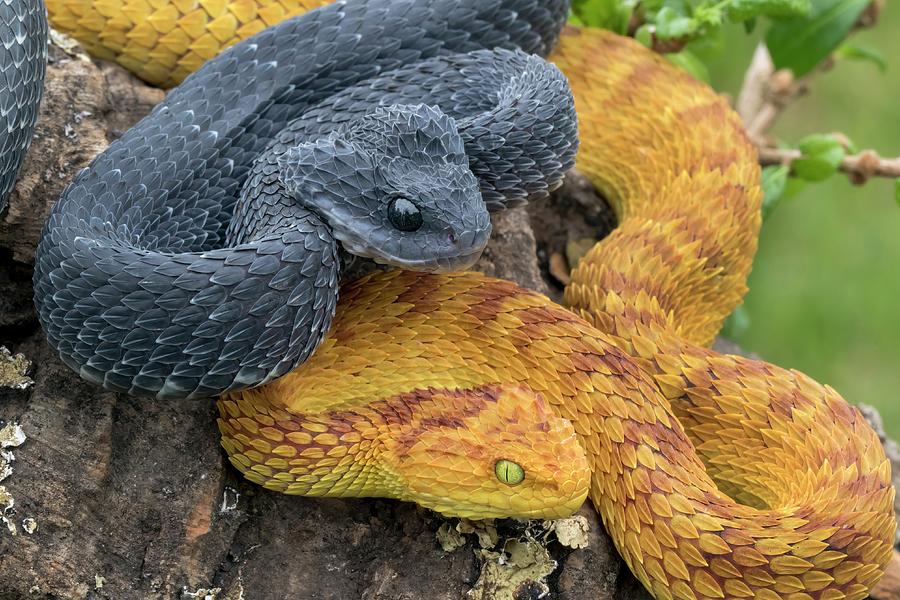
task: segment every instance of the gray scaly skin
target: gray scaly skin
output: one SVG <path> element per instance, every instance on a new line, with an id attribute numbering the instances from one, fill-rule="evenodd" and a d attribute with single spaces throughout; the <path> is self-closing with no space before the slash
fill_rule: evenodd
<path id="1" fill-rule="evenodd" d="M 225 51 L 175 89 L 154 111 L 101 154 L 66 190 L 50 216 L 36 255 L 35 300 L 44 331 L 65 362 L 87 379 L 116 391 L 170 398 L 206 397 L 265 383 L 303 362 L 327 333 L 336 304 L 340 264 L 336 240 L 349 251 L 390 265 L 421 270 L 462 269 L 478 258 L 490 232 L 487 208 L 498 209 L 544 195 L 559 183 L 574 160 L 577 134 L 572 96 L 559 70 L 529 53 L 545 54 L 554 44 L 567 15 L 568 0 L 373 0 L 341 2 L 279 24 Z"/>
<path id="2" fill-rule="evenodd" d="M 46 12 L 42 0 L 0 0 L 0 217 L 5 211 L 8 197 L 14 185 L 19 168 L 24 158 L 33 133 L 42 94 L 47 58 L 48 25 Z"/>

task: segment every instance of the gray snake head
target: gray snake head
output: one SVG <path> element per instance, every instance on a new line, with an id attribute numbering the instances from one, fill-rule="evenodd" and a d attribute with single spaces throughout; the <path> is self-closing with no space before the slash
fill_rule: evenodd
<path id="1" fill-rule="evenodd" d="M 491 224 L 478 181 L 470 169 L 463 142 L 454 120 L 435 107 L 396 105 L 375 109 L 365 116 L 346 125 L 327 137 L 299 145 L 278 158 L 284 183 L 297 202 L 316 213 L 329 224 L 335 236 L 350 253 L 394 266 L 422 271 L 446 271 L 467 269 L 478 259 L 490 236 Z"/>

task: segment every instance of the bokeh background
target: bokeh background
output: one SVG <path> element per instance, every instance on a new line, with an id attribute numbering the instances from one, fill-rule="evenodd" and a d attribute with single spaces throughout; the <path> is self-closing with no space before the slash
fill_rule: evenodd
<path id="1" fill-rule="evenodd" d="M 782 202 L 764 224 L 746 303 L 747 327 L 732 328 L 735 341 L 769 361 L 804 372 L 834 387 L 850 401 L 877 406 L 892 437 L 900 440 L 900 205 L 894 197 L 894 180 L 874 179 L 862 187 L 852 186 L 844 176 L 837 175 L 820 184 L 808 184 L 798 196 Z M 874 148 L 883 156 L 900 156 L 900 5 L 888 2 L 876 28 L 853 34 L 851 41 L 879 51 L 889 65 L 884 73 L 868 62 L 840 61 L 832 71 L 814 76 L 810 93 L 787 108 L 773 130 L 782 140 L 795 143 L 808 134 L 840 131 L 862 148 Z M 736 94 L 759 33 L 748 36 L 738 27 L 727 30 L 726 52 L 710 62 L 712 84 L 720 90 Z"/>

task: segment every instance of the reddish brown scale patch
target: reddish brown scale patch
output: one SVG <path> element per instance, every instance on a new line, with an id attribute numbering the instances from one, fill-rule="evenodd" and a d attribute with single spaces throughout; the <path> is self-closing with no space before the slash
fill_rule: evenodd
<path id="1" fill-rule="evenodd" d="M 549 332 L 543 323 L 527 323 L 519 327 L 517 331 L 522 334 L 519 338 L 513 340 L 517 347 L 521 347 L 519 343 L 527 339 L 528 341 L 532 342 L 546 340 L 551 337 Z M 529 350 L 524 351 L 528 354 L 534 354 Z M 517 314 L 516 316 L 520 317 L 524 315 Z M 559 348 L 555 344 L 553 348 Z"/>
<path id="2" fill-rule="evenodd" d="M 369 277 L 365 277 L 358 280 L 342 285 L 339 290 L 340 300 L 343 302 L 351 303 L 357 298 L 362 291 L 362 285 Z"/>
<path id="3" fill-rule="evenodd" d="M 415 417 L 414 408 L 423 402 L 429 400 L 441 391 L 430 389 L 425 389 L 401 394 L 372 403 L 369 407 L 377 413 L 386 425 L 406 425 L 412 422 Z"/>
<path id="4" fill-rule="evenodd" d="M 404 425 L 409 423 L 414 419 L 414 415 L 410 405 L 417 405 L 426 399 L 430 399 L 433 395 L 432 390 L 427 390 L 408 394 L 404 394 L 389 400 L 373 403 L 371 407 L 384 421 L 388 425 Z"/>
<path id="5" fill-rule="evenodd" d="M 701 501 L 706 508 L 706 512 L 712 516 L 724 519 L 732 519 L 735 515 L 735 502 L 717 490 L 717 488 L 705 491 L 700 495 Z"/>
<path id="6" fill-rule="evenodd" d="M 679 120 L 685 123 L 690 123 L 694 126 L 702 126 L 701 123 L 705 122 L 716 131 L 721 131 L 724 127 L 730 130 L 728 135 L 724 137 L 741 139 L 743 136 L 737 131 L 735 120 L 730 108 L 717 98 L 715 98 L 704 104 L 693 105 L 677 112 Z M 735 144 L 729 149 L 709 146 L 704 149 L 703 162 L 683 166 L 692 174 L 696 173 L 702 166 L 710 170 L 718 169 L 723 172 L 729 167 L 746 159 L 735 149 L 741 147 Z"/>
<path id="7" fill-rule="evenodd" d="M 847 430 L 855 432 L 857 423 L 865 423 L 864 418 L 858 409 L 837 397 L 829 397 L 827 400 L 827 407 L 832 417 L 845 425 Z M 874 438 L 873 433 L 866 422 L 863 429 L 866 433 Z"/>
<path id="8" fill-rule="evenodd" d="M 395 424 L 414 426 L 401 435 L 395 436 L 394 441 L 398 453 L 402 454 L 417 443 L 423 431 L 435 428 L 448 429 L 462 429 L 466 427 L 465 420 L 475 417 L 490 404 L 497 401 L 501 392 L 499 386 L 486 385 L 478 388 L 464 391 L 441 389 L 429 389 L 400 395 L 388 400 L 382 401 L 376 404 L 400 402 L 407 405 L 412 413 L 419 414 L 419 409 L 415 406 L 441 396 L 452 398 L 466 397 L 468 401 L 466 406 L 455 405 L 447 408 L 453 413 L 433 415 L 423 418 L 416 423 L 414 419 Z"/>
<path id="9" fill-rule="evenodd" d="M 672 465 L 677 465 L 683 468 L 693 470 L 698 468 L 702 468 L 702 462 L 693 450 L 692 446 L 686 436 L 678 435 L 674 433 L 674 429 L 667 429 L 668 433 L 666 439 L 657 439 L 656 442 L 660 449 L 660 454 Z"/>
<path id="10" fill-rule="evenodd" d="M 725 355 L 725 358 L 733 361 L 735 373 L 729 371 L 728 376 L 738 378 L 736 377 L 751 379 L 761 381 L 765 381 L 774 376 L 769 364 L 759 360 L 731 355 Z M 698 349 L 693 354 L 708 357 L 720 356 L 707 349 Z"/>
<path id="11" fill-rule="evenodd" d="M 642 87 L 648 87 L 652 89 L 663 89 L 675 85 L 695 86 L 696 82 L 688 76 L 681 77 L 679 73 L 675 73 L 670 69 L 668 64 L 663 64 L 661 57 L 653 55 L 653 60 L 640 61 L 633 66 L 628 76 L 619 81 L 616 86 L 616 93 L 609 103 L 617 105 L 622 101 L 622 96 L 632 99 L 640 99 L 653 98 L 656 94 L 649 94 L 641 90 Z M 672 79 L 677 79 L 679 83 L 673 84 Z M 634 100 L 629 100 L 629 104 L 635 104 Z"/>
<path id="12" fill-rule="evenodd" d="M 479 387 L 479 396 L 483 398 L 490 403 L 497 403 L 499 400 L 501 392 L 501 387 L 492 385 L 487 385 Z"/>
<path id="13" fill-rule="evenodd" d="M 597 363 L 601 360 L 599 356 L 591 353 L 585 353 L 580 352 L 569 355 L 574 368 L 583 372 L 590 373 L 595 371 Z"/>
<path id="14" fill-rule="evenodd" d="M 570 24 L 566 24 L 562 29 L 560 37 L 582 37 L 582 32 L 581 28 Z"/>
<path id="15" fill-rule="evenodd" d="M 793 421 L 793 412 L 803 404 L 808 404 L 808 401 L 802 397 L 800 391 L 795 389 L 791 389 L 786 392 L 776 393 L 774 390 L 770 392 L 770 402 L 768 407 L 769 421 L 774 422 L 780 420 Z"/>
<path id="16" fill-rule="evenodd" d="M 688 171 L 692 176 L 702 171 L 717 171 L 723 173 L 730 167 L 743 161 L 743 158 L 738 153 L 733 151 L 727 152 L 717 152 L 709 149 L 705 154 L 703 163 L 688 167 Z M 720 197 L 715 195 L 717 199 Z"/>
<path id="17" fill-rule="evenodd" d="M 508 308 L 506 302 L 514 290 L 510 290 L 506 293 L 480 293 L 486 288 L 480 288 L 477 290 L 473 290 L 472 298 L 472 302 L 469 307 L 468 312 L 480 321 L 487 322 L 495 320 L 498 315 L 504 312 L 508 312 Z"/>
<path id="18" fill-rule="evenodd" d="M 444 422 L 450 427 L 457 427 L 454 423 L 459 422 L 458 428 L 462 426 L 462 420 L 477 416 L 489 403 L 496 403 L 501 392 L 499 386 L 486 385 L 475 389 L 461 390 L 429 388 L 425 390 L 418 390 L 414 392 L 401 394 L 392 398 L 375 403 L 373 407 L 381 413 L 381 406 L 401 406 L 403 410 L 397 410 L 394 414 L 403 416 L 398 420 L 392 421 L 386 415 L 386 423 L 404 425 L 413 423 L 418 415 L 422 414 L 421 405 L 438 397 L 451 398 L 460 398 L 464 397 L 468 400 L 466 405 L 455 404 L 447 408 L 452 413 L 446 414 L 438 414 L 421 420 L 420 424 L 424 427 L 427 422 L 436 426 L 443 426 Z"/>
<path id="19" fill-rule="evenodd" d="M 624 424 L 623 428 L 626 438 L 637 444 L 641 444 L 645 436 L 653 440 L 656 444 L 660 446 L 661 451 L 664 446 L 668 446 L 676 452 L 684 452 L 684 448 L 690 445 L 685 438 L 680 435 L 671 427 L 667 427 L 658 421 L 650 422 L 643 422 L 629 421 Z M 685 458 L 679 458 L 677 462 L 684 462 Z M 697 462 L 687 460 L 693 464 L 699 464 L 699 458 Z M 671 456 L 678 458 L 676 454 L 672 454 Z M 670 456 L 663 452 L 664 456 Z"/>
<path id="20" fill-rule="evenodd" d="M 733 120 L 731 109 L 727 107 L 718 97 L 713 97 L 708 102 L 700 104 L 693 104 L 676 112 L 682 121 L 689 123 L 697 124 L 708 119 L 715 121 L 715 130 L 719 130 L 722 125 L 729 124 Z M 704 153 L 704 157 L 708 156 Z"/>
<path id="21" fill-rule="evenodd" d="M 539 306 L 517 312 L 516 316 L 526 324 L 535 324 L 550 323 L 555 324 L 561 322 L 572 322 L 578 320 L 571 312 L 556 306 Z"/>
<path id="22" fill-rule="evenodd" d="M 397 296 L 397 303 L 406 303 L 414 305 L 410 312 L 421 314 L 432 312 L 441 306 L 440 304 L 430 299 L 441 287 L 443 283 L 440 278 L 416 273 L 413 280 L 408 283 L 406 289 Z"/>
<path id="23" fill-rule="evenodd" d="M 740 267 L 742 271 L 749 268 L 750 263 L 745 256 L 750 251 L 735 254 L 736 244 L 734 238 L 723 238 L 721 231 L 721 223 L 708 215 L 693 214 L 680 217 L 679 222 L 683 225 L 678 229 L 692 234 L 693 239 L 700 239 L 704 243 L 701 256 L 707 259 L 707 265 L 719 265 L 722 255 L 731 256 L 731 262 L 738 262 L 722 276 L 732 278 L 742 276 L 735 267 Z M 741 208 L 744 213 L 755 212 L 757 207 L 750 208 L 746 193 L 740 184 L 726 181 L 716 188 L 703 193 L 715 201 L 709 203 L 708 209 L 712 215 L 733 215 Z M 731 163 L 727 155 L 713 155 L 709 167 L 723 169 L 738 161 L 737 156 Z M 747 234 L 747 239 L 755 239 L 755 235 L 751 232 Z M 744 226 L 750 228 L 747 222 Z"/>
<path id="24" fill-rule="evenodd" d="M 834 448 L 824 455 L 824 459 L 829 461 L 833 468 L 847 467 L 860 462 L 860 457 L 857 451 L 849 444 L 838 448 Z M 860 482 L 870 481 L 866 478 L 872 477 L 876 481 L 879 479 L 874 474 L 868 473 L 860 473 L 855 481 L 862 481 Z"/>
<path id="25" fill-rule="evenodd" d="M 464 423 L 460 418 L 447 415 L 441 415 L 436 417 L 431 417 L 425 418 L 420 421 L 420 427 L 423 429 L 439 428 L 444 429 L 461 429 L 464 427 Z"/>

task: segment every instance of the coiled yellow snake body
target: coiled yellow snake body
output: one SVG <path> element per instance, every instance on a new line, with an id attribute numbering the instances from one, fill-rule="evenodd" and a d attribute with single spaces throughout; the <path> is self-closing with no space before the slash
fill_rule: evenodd
<path id="1" fill-rule="evenodd" d="M 556 517 L 572 513 L 588 494 L 629 567 L 655 598 L 865 599 L 890 557 L 895 527 L 889 463 L 873 430 L 836 392 L 800 373 L 742 357 L 719 354 L 706 347 L 743 296 L 759 233 L 760 175 L 756 155 L 738 119 L 721 97 L 633 41 L 600 31 L 568 29 L 552 59 L 568 76 L 576 97 L 582 141 L 578 164 L 616 209 L 620 226 L 582 259 L 564 296 L 569 311 L 536 293 L 479 274 L 433 275 L 402 272 L 379 273 L 344 287 L 331 334 L 305 365 L 266 386 L 220 399 L 222 442 L 233 464 L 249 478 L 271 489 L 295 494 L 393 497 L 417 502 L 446 514 L 474 517 Z M 319 3 L 245 3 L 210 4 L 202 35 L 186 38 L 182 3 L 146 3 L 148 14 L 133 15 L 114 0 L 92 3 L 57 0 L 48 3 L 54 19 L 106 48 L 107 54 L 159 84 L 192 69 L 212 35 L 207 54 L 267 23 Z M 103 29 L 93 14 L 116 13 L 105 24 L 140 17 L 148 24 L 125 32 Z M 144 55 L 127 50 L 143 43 Z"/>

